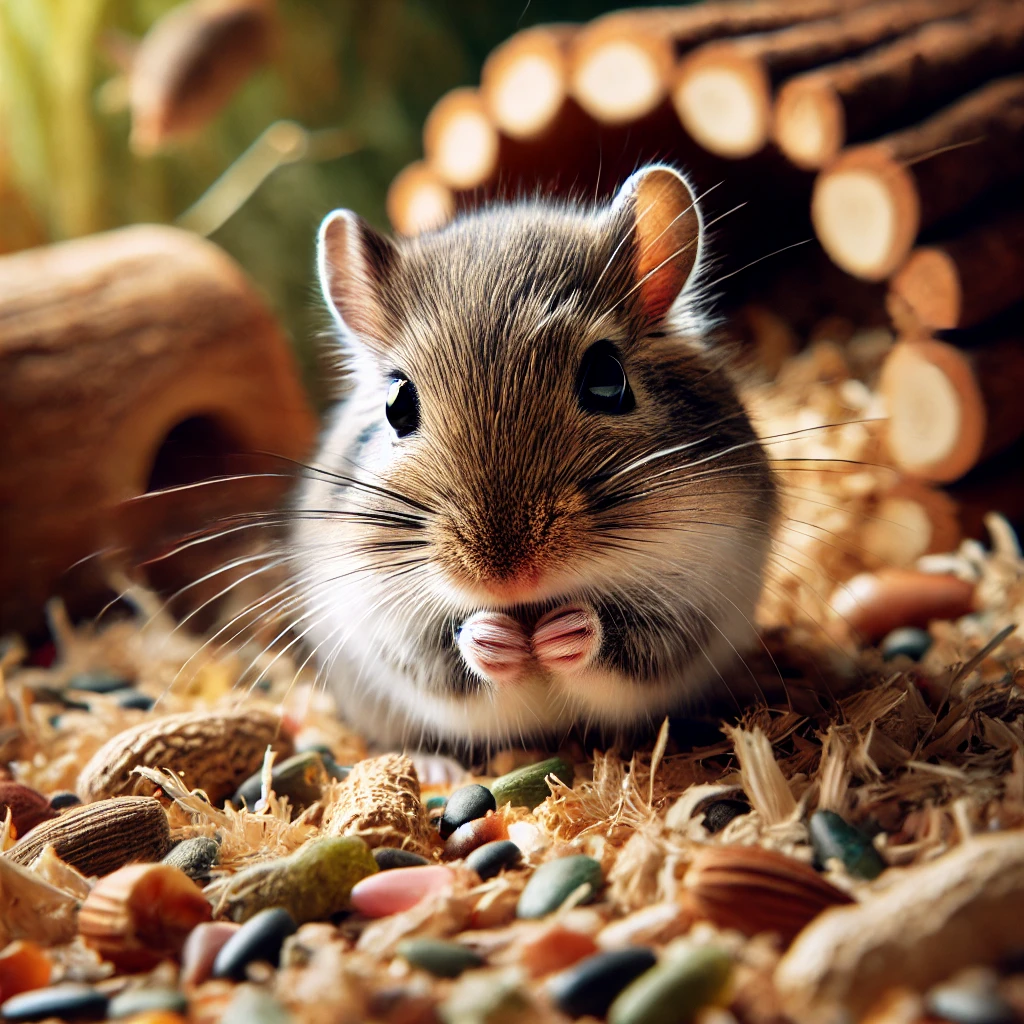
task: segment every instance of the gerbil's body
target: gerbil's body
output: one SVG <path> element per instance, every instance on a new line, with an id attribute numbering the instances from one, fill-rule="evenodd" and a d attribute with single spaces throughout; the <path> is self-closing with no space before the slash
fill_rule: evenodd
<path id="1" fill-rule="evenodd" d="M 320 274 L 347 348 L 355 386 L 323 438 L 315 475 L 300 492 L 293 553 L 307 602 L 297 629 L 307 635 L 347 717 L 379 742 L 423 745 L 439 741 L 492 746 L 580 727 L 614 731 L 652 723 L 713 687 L 753 637 L 752 617 L 776 512 L 776 497 L 766 457 L 724 371 L 706 347 L 687 299 L 699 249 L 699 219 L 682 178 L 658 166 L 636 174 L 611 206 L 593 210 L 532 204 L 493 209 L 463 218 L 441 232 L 392 244 L 350 214 L 332 214 L 321 231 Z"/>

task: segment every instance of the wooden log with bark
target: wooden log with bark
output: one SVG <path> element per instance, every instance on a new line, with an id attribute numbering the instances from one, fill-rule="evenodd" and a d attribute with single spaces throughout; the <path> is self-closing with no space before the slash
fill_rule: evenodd
<path id="1" fill-rule="evenodd" d="M 300 385 L 290 346 L 268 307 L 237 265 L 219 247 L 180 230 L 158 226 L 137 226 L 4 257 L 0 262 L 0 488 L 0 527 L 5 553 L 0 562 L 0 631 L 34 626 L 45 599 L 66 594 L 86 606 L 106 591 L 98 553 L 142 542 L 169 528 L 179 535 L 204 528 L 218 515 L 273 509 L 291 485 L 288 459 L 306 459 L 315 439 L 316 423 Z M 137 505 L 130 538 L 119 529 L 119 508 L 161 488 L 188 486 L 209 478 L 258 472 L 278 475 L 245 479 L 237 494 L 217 485 L 212 505 L 201 485 L 184 501 L 171 499 L 178 511 L 169 523 L 157 499 Z"/>
<path id="2" fill-rule="evenodd" d="M 773 138 L 786 155 L 798 167 L 815 171 L 826 165 L 847 145 L 914 121 L 992 78 L 1024 66 L 1024 4 L 987 3 L 967 17 L 942 20 L 858 56 L 793 77 L 780 87 L 774 110 Z"/>
<path id="3" fill-rule="evenodd" d="M 904 330 L 943 330 L 969 328 L 979 324 L 1024 298 L 1024 206 L 999 212 L 975 228 L 957 237 L 914 249 L 906 263 L 890 282 L 887 303 L 891 317 Z"/>
<path id="4" fill-rule="evenodd" d="M 719 155 L 734 158 L 748 157 L 759 151 L 771 137 L 774 88 L 793 74 L 864 50 L 940 17 L 964 13 L 976 0 L 886 0 L 833 17 L 804 23 L 782 30 L 709 43 L 682 59 L 673 88 L 673 102 L 686 129 L 702 146 Z"/>
<path id="5" fill-rule="evenodd" d="M 881 369 L 879 387 L 887 402 L 889 418 L 886 428 L 886 444 L 894 465 L 910 477 L 933 482 L 948 482 L 958 479 L 983 460 L 1005 448 L 1024 435 L 1024 340 L 1019 333 L 965 348 L 934 339 L 904 340 L 894 346 Z"/>
<path id="6" fill-rule="evenodd" d="M 1024 172 L 1024 74 L 996 80 L 916 125 L 867 144 L 846 150 L 815 180 L 811 210 L 816 235 L 830 257 L 847 272 L 869 280 L 880 280 L 890 275 L 907 259 L 919 231 L 968 206 L 988 190 L 1013 180 Z"/>
<path id="7" fill-rule="evenodd" d="M 603 123 L 624 124 L 645 116 L 657 108 L 669 94 L 675 65 L 681 55 L 709 40 L 774 29 L 817 18 L 826 17 L 864 3 L 868 0 L 752 0 L 716 0 L 677 7 L 662 7 L 614 12 L 592 21 L 574 37 L 569 56 L 570 91 L 587 112 Z"/>

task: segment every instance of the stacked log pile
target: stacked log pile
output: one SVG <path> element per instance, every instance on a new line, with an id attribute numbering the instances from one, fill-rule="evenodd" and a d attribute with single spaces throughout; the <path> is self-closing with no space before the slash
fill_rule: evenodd
<path id="1" fill-rule="evenodd" d="M 886 327 L 897 340 L 881 363 L 877 381 L 887 419 L 875 458 L 900 472 L 897 518 L 923 507 L 944 539 L 949 535 L 949 498 L 935 487 L 952 487 L 966 530 L 976 526 L 974 483 L 1011 518 L 1024 515 L 1024 480 L 1018 466 L 1024 440 L 1024 403 L 1014 400 L 1024 384 L 1024 1 L 1015 0 L 708 0 L 690 5 L 614 12 L 585 25 L 543 25 L 515 34 L 487 59 L 478 88 L 462 88 L 439 100 L 424 129 L 424 158 L 397 176 L 389 193 L 389 213 L 397 232 L 411 234 L 445 225 L 459 210 L 517 195 L 605 196 L 638 165 L 651 159 L 669 160 L 690 171 L 713 227 L 718 293 L 738 335 L 754 340 L 770 373 L 806 339 L 847 343 L 857 327 Z"/>

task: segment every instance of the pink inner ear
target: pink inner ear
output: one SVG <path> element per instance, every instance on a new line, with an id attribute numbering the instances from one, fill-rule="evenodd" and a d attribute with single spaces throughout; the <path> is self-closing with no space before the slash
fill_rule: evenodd
<path id="1" fill-rule="evenodd" d="M 699 237 L 699 221 L 693 197 L 684 181 L 673 172 L 659 168 L 646 173 L 636 185 L 634 204 L 635 214 L 635 235 L 638 254 L 638 277 L 641 306 L 650 321 L 659 321 L 665 316 L 688 279 L 696 260 Z"/>
<path id="2" fill-rule="evenodd" d="M 380 337 L 383 326 L 377 292 L 386 273 L 393 252 L 391 243 L 374 232 L 354 215 L 344 213 L 330 217 L 323 225 L 321 237 L 321 265 L 322 285 L 328 298 L 347 327 L 368 342 Z"/>

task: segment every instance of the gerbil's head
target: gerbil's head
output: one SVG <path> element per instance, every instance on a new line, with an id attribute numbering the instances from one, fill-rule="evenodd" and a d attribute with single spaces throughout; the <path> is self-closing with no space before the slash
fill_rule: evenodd
<path id="1" fill-rule="evenodd" d="M 438 608 L 455 631 L 468 615 L 494 613 L 522 624 L 526 652 L 511 680 L 470 661 L 470 669 L 499 720 L 501 698 L 521 699 L 521 687 L 542 688 L 579 716 L 618 721 L 651 715 L 707 672 L 707 654 L 753 607 L 776 504 L 768 464 L 725 372 L 701 336 L 692 300 L 702 246 L 700 215 L 685 179 L 669 167 L 653 166 L 632 175 L 610 205 L 592 208 L 536 202 L 493 208 L 465 216 L 441 231 L 406 240 L 388 241 L 347 210 L 331 214 L 320 229 L 320 279 L 356 368 L 353 401 L 367 412 L 354 462 L 374 485 L 402 498 L 377 497 L 382 509 L 417 510 L 405 523 L 414 567 L 401 582 L 411 606 Z M 549 672 L 531 656 L 533 628 L 559 607 L 586 608 L 596 638 L 591 653 L 565 673 Z M 396 523 L 368 519 L 359 527 L 365 551 L 400 540 Z M 464 683 L 451 691 L 452 704 L 466 700 Z M 423 684 L 444 700 L 443 680 Z"/>

